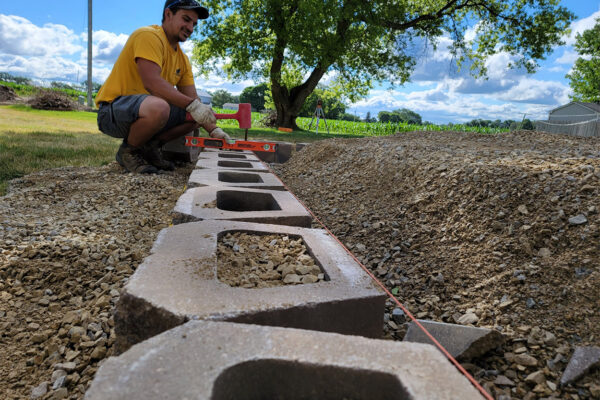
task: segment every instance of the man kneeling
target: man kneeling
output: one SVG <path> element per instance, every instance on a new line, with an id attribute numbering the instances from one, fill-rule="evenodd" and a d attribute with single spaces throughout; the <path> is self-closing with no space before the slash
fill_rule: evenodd
<path id="1" fill-rule="evenodd" d="M 141 173 L 156 173 L 158 169 L 173 170 L 175 165 L 163 158 L 161 150 L 163 144 L 186 134 L 201 126 L 208 132 L 211 137 L 230 139 L 224 131 L 216 126 L 216 119 L 210 106 L 201 103 L 197 96 L 190 62 L 178 44 L 187 40 L 192 34 L 199 20 L 208 18 L 208 10 L 194 0 L 166 0 L 163 10 L 162 26 L 154 25 L 140 28 L 131 34 L 104 85 L 99 90 L 96 100 L 98 108 L 98 126 L 100 131 L 113 137 L 124 138 L 115 158 L 127 171 Z M 194 121 L 186 121 L 186 112 L 190 113 Z"/>

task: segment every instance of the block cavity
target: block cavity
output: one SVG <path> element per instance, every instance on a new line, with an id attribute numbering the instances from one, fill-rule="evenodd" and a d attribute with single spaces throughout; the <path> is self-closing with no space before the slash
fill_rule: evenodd
<path id="1" fill-rule="evenodd" d="M 311 226 L 312 216 L 289 192 L 217 186 L 200 187 L 190 188 L 179 198 L 173 211 L 173 223 L 176 224 L 194 221 L 207 220 L 231 220 L 307 227 Z M 220 172 L 229 172 L 221 170 Z"/>
<path id="2" fill-rule="evenodd" d="M 195 169 L 191 174 L 188 183 L 188 187 L 211 186 L 222 186 L 248 188 L 267 190 L 285 190 L 283 184 L 271 173 L 253 172 L 217 169 Z"/>
<path id="3" fill-rule="evenodd" d="M 265 164 L 261 161 L 240 160 L 230 159 L 222 159 L 214 157 L 206 158 L 200 157 L 196 164 L 196 168 L 221 169 L 260 172 L 271 172 Z"/>
<path id="4" fill-rule="evenodd" d="M 218 320 L 308 329 L 379 338 L 382 332 L 385 295 L 351 256 L 323 230 L 285 226 L 214 220 L 177 225 L 161 231 L 150 254 L 138 268 L 125 287 L 116 308 L 115 319 L 118 347 L 122 350 L 132 345 L 192 319 Z M 309 284 L 250 289 L 230 286 L 217 279 L 217 252 L 218 238 L 231 231 L 259 234 L 285 234 L 292 238 L 301 238 L 309 253 L 327 277 L 327 280 Z"/>

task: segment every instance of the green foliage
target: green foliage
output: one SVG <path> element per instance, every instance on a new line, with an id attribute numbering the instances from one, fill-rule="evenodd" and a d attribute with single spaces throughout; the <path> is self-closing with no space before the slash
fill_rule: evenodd
<path id="1" fill-rule="evenodd" d="M 464 124 L 469 127 L 486 127 L 498 129 L 509 129 L 513 130 L 515 129 L 519 129 L 522 124 L 517 122 L 513 120 L 507 120 L 503 121 L 499 120 L 493 120 L 495 121 L 480 119 L 474 119 Z"/>
<path id="2" fill-rule="evenodd" d="M 575 48 L 580 56 L 576 61 L 571 73 L 566 75 L 570 82 L 573 93 L 570 97 L 573 101 L 588 102 L 596 102 L 600 101 L 600 18 L 597 18 L 594 27 L 576 35 L 576 39 Z"/>
<path id="3" fill-rule="evenodd" d="M 412 111 L 404 108 L 390 112 L 386 111 L 382 111 L 378 113 L 378 120 L 385 123 L 390 122 L 394 123 L 403 122 L 411 124 L 421 124 L 423 118 L 417 113 Z"/>
<path id="4" fill-rule="evenodd" d="M 257 111 L 261 111 L 265 109 L 265 95 L 269 87 L 267 83 L 261 83 L 261 84 L 254 86 L 247 87 L 241 92 L 240 97 L 240 103 L 250 103 L 252 108 Z"/>
<path id="5" fill-rule="evenodd" d="M 351 102 L 365 95 L 376 81 L 386 81 L 401 84 L 408 81 L 416 62 L 422 54 L 423 43 L 437 44 L 440 37 L 449 34 L 454 43 L 451 50 L 459 63 L 468 65 L 474 75 L 485 75 L 485 61 L 493 54 L 505 51 L 515 58 L 513 66 L 533 71 L 537 68 L 536 60 L 543 59 L 562 38 L 574 16 L 556 0 L 421 0 L 325 1 L 303 0 L 206 0 L 203 4 L 212 11 L 201 32 L 193 54 L 203 74 L 213 72 L 237 80 L 249 77 L 270 82 L 273 103 L 278 113 L 278 122 L 292 126 L 304 102 L 325 74 L 334 75 L 337 89 Z M 467 39 L 465 34 L 475 23 L 474 36 Z M 226 61 L 222 69 L 218 61 Z"/>
<path id="6" fill-rule="evenodd" d="M 327 119 L 338 119 L 340 115 L 344 114 L 346 110 L 345 104 L 340 101 L 335 91 L 334 91 L 327 87 L 323 86 L 315 89 L 308 97 L 304 103 L 299 113 L 299 116 L 306 117 L 312 117 L 316 110 L 318 100 L 322 100 L 322 107 L 324 114 Z"/>
<path id="7" fill-rule="evenodd" d="M 225 89 L 220 89 L 210 93 L 212 97 L 211 103 L 215 107 L 221 108 L 225 103 L 238 103 L 239 99 L 238 97 L 233 95 Z"/>
<path id="8" fill-rule="evenodd" d="M 357 115 L 346 113 L 344 113 L 339 116 L 339 120 L 355 122 L 357 122 L 361 121 L 360 117 L 356 116 Z"/>

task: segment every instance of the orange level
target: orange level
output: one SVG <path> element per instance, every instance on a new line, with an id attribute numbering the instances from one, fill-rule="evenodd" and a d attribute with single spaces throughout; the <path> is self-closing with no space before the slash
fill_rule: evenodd
<path id="1" fill-rule="evenodd" d="M 229 142 L 223 139 L 185 136 L 185 146 L 197 147 L 214 148 L 236 150 L 245 150 L 263 152 L 276 152 L 276 143 L 251 141 L 233 140 Z"/>

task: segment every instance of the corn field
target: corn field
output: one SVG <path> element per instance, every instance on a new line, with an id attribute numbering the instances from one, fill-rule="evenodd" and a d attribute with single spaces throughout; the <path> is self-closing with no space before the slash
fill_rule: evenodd
<path id="1" fill-rule="evenodd" d="M 485 133 L 494 133 L 507 132 L 508 129 L 493 128 L 485 127 L 476 127 L 456 124 L 450 125 L 437 125 L 433 124 L 423 125 L 419 125 L 403 123 L 359 122 L 336 120 L 328 120 L 326 128 L 324 119 L 319 121 L 319 135 L 327 133 L 327 126 L 329 128 L 329 133 L 333 135 L 337 134 L 363 136 L 380 136 L 391 135 L 399 132 L 422 131 L 455 131 Z M 296 121 L 298 126 L 306 131 L 316 133 L 316 118 L 313 122 L 310 130 L 309 128 L 312 118 L 298 117 Z M 265 115 L 257 112 L 252 112 L 252 127 L 259 127 Z M 219 126 L 226 127 L 238 127 L 237 121 L 233 120 L 219 120 Z M 234 113 L 234 111 L 214 108 L 215 113 Z"/>

